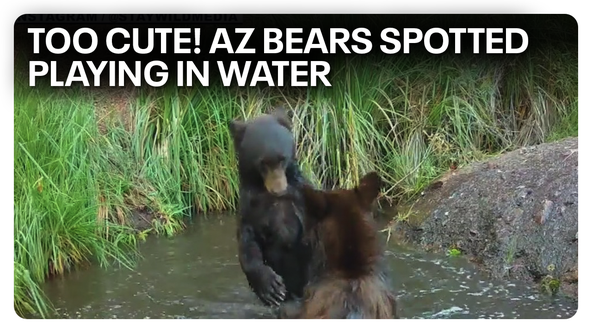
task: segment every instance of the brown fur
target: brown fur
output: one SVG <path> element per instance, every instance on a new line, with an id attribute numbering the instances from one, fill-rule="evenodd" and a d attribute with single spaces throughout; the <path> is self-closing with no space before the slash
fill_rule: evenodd
<path id="1" fill-rule="evenodd" d="M 383 250 L 371 212 L 371 207 L 380 190 L 381 180 L 374 171 L 362 177 L 359 186 L 351 189 L 341 189 L 330 191 L 320 191 L 304 186 L 303 195 L 307 207 L 306 230 L 306 240 L 313 246 L 313 261 L 310 273 L 310 282 L 305 289 L 304 300 L 285 304 L 280 311 L 280 318 L 325 319 L 365 318 L 372 319 L 388 319 L 397 317 L 395 295 L 392 290 L 383 257 Z"/>
<path id="2" fill-rule="evenodd" d="M 277 161 L 262 161 L 261 164 L 262 174 L 264 181 L 265 187 L 269 193 L 276 194 L 281 194 L 286 192 L 288 186 L 287 179 L 284 168 L 282 159 Z"/>

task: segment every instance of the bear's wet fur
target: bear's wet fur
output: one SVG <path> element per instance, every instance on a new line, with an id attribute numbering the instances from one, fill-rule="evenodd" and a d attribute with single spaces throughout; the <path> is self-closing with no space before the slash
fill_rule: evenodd
<path id="1" fill-rule="evenodd" d="M 377 227 L 372 217 L 372 205 L 380 192 L 381 180 L 376 172 L 370 172 L 360 179 L 360 184 L 354 188 L 325 191 L 303 186 L 302 193 L 307 213 L 305 223 L 305 240 L 312 248 L 312 259 L 309 275 L 309 284 L 305 287 L 304 298 L 285 303 L 280 307 L 279 318 L 292 319 L 397 319 L 396 296 L 392 287 L 384 255 L 384 243 L 380 241 Z"/>
<path id="2" fill-rule="evenodd" d="M 296 157 L 296 147 L 291 129 L 291 116 L 284 108 L 276 108 L 271 112 L 246 121 L 230 120 L 229 127 L 238 161 L 239 181 L 239 218 L 237 232 L 239 260 L 241 268 L 251 288 L 261 301 L 267 305 L 278 305 L 284 301 L 302 297 L 303 289 L 307 282 L 307 267 L 310 261 L 310 252 L 302 240 L 304 224 L 304 207 L 299 189 L 301 185 L 310 183 L 302 176 Z"/>

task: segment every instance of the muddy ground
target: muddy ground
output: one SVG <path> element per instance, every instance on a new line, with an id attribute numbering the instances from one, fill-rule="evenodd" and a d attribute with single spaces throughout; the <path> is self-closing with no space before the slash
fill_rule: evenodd
<path id="1" fill-rule="evenodd" d="M 406 240 L 429 251 L 448 252 L 455 248 L 496 279 L 515 279 L 532 281 L 546 287 L 560 282 L 559 292 L 577 299 L 578 262 L 578 137 L 520 149 L 448 173 L 414 203 L 411 209 L 414 214 L 408 221 L 397 224 L 396 232 Z"/>

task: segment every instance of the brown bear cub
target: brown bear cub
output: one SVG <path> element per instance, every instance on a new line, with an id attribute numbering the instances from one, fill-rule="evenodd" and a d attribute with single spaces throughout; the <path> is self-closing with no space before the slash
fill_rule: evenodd
<path id="1" fill-rule="evenodd" d="M 362 177 L 358 186 L 350 189 L 340 189 L 328 191 L 316 190 L 304 184 L 302 193 L 307 213 L 305 220 L 305 241 L 311 246 L 313 253 L 309 274 L 309 282 L 305 288 L 303 299 L 284 303 L 279 312 L 279 318 L 290 319 L 397 319 L 395 294 L 392 289 L 387 267 L 384 258 L 383 242 L 379 240 L 378 230 L 372 218 L 371 206 L 380 192 L 381 180 L 376 172 L 371 172 Z"/>

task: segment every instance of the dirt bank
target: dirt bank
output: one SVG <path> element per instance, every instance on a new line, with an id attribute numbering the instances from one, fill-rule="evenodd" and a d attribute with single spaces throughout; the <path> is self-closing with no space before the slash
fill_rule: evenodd
<path id="1" fill-rule="evenodd" d="M 414 204 L 412 210 L 419 213 L 407 223 L 398 223 L 396 232 L 408 240 L 430 251 L 448 251 L 454 247 L 479 265 L 494 278 L 528 280 L 547 286 L 555 287 L 559 281 L 559 292 L 577 298 L 578 260 L 578 138 L 569 138 L 557 142 L 519 149 L 447 174 L 420 198 Z"/>

